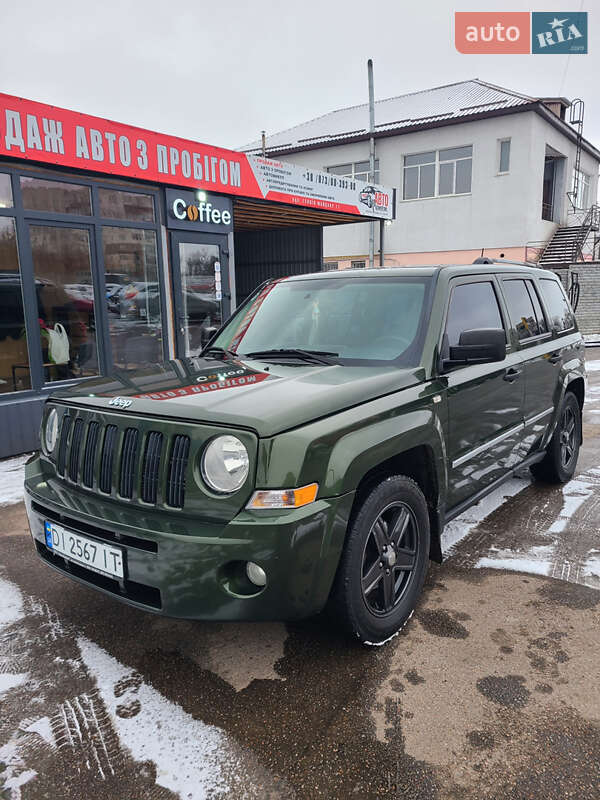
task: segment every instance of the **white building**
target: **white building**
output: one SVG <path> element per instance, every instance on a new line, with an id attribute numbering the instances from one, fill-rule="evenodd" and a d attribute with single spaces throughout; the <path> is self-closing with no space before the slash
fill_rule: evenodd
<path id="1" fill-rule="evenodd" d="M 396 220 L 384 228 L 385 264 L 469 263 L 484 250 L 486 256 L 519 259 L 534 257 L 560 226 L 577 224 L 574 208 L 587 210 L 597 199 L 600 152 L 584 138 L 578 139 L 578 127 L 567 122 L 570 102 L 563 98 L 534 98 L 475 79 L 379 101 L 375 104 L 376 173 L 373 181 L 396 187 Z M 340 174 L 368 179 L 369 157 L 368 108 L 366 104 L 334 111 L 266 138 L 266 154 Z M 346 225 L 324 231 L 324 260 L 340 267 L 363 266 L 368 254 L 369 225 Z M 577 193 L 572 204 L 567 193 L 572 191 L 578 149 L 580 158 Z M 255 142 L 241 149 L 260 154 L 262 142 Z M 378 228 L 375 241 L 376 260 L 381 241 Z"/>

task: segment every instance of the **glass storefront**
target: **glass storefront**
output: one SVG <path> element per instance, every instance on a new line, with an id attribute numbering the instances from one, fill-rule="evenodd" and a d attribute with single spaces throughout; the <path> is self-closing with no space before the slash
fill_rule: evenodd
<path id="1" fill-rule="evenodd" d="M 35 282 L 43 368 L 45 382 L 49 382 L 98 375 L 98 365 L 93 282 L 89 231 L 85 229 L 31 224 L 29 230 Z"/>
<path id="2" fill-rule="evenodd" d="M 31 378 L 29 366 L 27 340 L 25 324 L 21 277 L 17 243 L 16 229 L 14 217 L 2 216 L 0 220 L 0 393 L 31 389 Z M 4 175 L 0 174 L 0 187 L 2 186 Z M 8 192 L 3 196 L 8 199 Z"/>
<path id="3" fill-rule="evenodd" d="M 164 360 L 164 319 L 161 280 L 160 227 L 157 206 L 158 192 L 151 189 L 130 191 L 90 180 L 45 172 L 37 174 L 11 167 L 0 170 L 0 396 L 29 391 L 39 392 L 62 381 L 78 380 L 109 372 L 114 368 L 130 369 Z"/>
<path id="4" fill-rule="evenodd" d="M 102 226 L 102 243 L 106 275 L 106 303 L 108 311 L 109 330 L 114 366 L 127 369 L 161 361 L 162 350 L 162 327 L 156 232 L 149 230 L 108 226 Z"/>
<path id="5" fill-rule="evenodd" d="M 182 302 L 183 314 L 181 319 L 184 338 L 184 356 L 192 355 L 202 348 L 209 338 L 222 325 L 221 302 L 216 300 L 215 273 L 215 264 L 219 264 L 220 253 L 218 245 L 190 242 L 182 242 L 178 244 L 181 276 Z"/>
<path id="6" fill-rule="evenodd" d="M 25 176 L 20 178 L 20 184 L 23 206 L 26 210 L 65 214 L 91 216 L 92 211 L 90 187 L 86 186 L 54 180 L 47 180 L 34 177 Z"/>

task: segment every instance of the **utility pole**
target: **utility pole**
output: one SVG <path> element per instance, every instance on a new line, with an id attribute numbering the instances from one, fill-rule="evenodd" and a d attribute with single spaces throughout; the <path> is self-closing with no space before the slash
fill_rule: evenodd
<path id="1" fill-rule="evenodd" d="M 369 114 L 370 149 L 369 164 L 369 176 L 370 182 L 374 182 L 375 176 L 375 137 L 374 139 L 375 125 L 374 92 L 373 73 L 373 64 L 372 59 L 369 59 L 367 64 L 368 70 Z M 374 268 L 374 250 L 375 228 L 375 223 L 373 220 L 369 225 L 370 229 L 369 234 L 369 259 L 368 268 Z"/>

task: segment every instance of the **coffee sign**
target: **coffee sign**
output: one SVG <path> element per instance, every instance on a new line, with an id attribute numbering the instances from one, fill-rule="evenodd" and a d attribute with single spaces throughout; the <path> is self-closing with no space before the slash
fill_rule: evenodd
<path id="1" fill-rule="evenodd" d="M 233 229 L 232 200 L 228 197 L 206 193 L 202 191 L 194 192 L 183 190 L 166 189 L 167 217 L 167 227 L 185 230 L 212 233 L 230 233 Z"/>

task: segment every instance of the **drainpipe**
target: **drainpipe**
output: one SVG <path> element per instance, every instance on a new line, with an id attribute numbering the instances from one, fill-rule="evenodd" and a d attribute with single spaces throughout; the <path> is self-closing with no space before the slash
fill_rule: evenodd
<path id="1" fill-rule="evenodd" d="M 368 81 L 369 103 L 369 123 L 370 141 L 369 172 L 370 181 L 374 183 L 375 171 L 375 141 L 374 136 L 375 126 L 374 95 L 373 72 L 373 64 L 372 59 L 368 59 Z M 375 222 L 371 221 L 370 226 L 369 237 L 369 259 L 368 268 L 374 268 L 374 250 L 375 228 Z"/>

